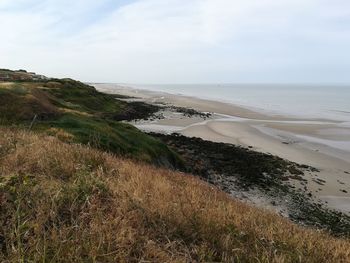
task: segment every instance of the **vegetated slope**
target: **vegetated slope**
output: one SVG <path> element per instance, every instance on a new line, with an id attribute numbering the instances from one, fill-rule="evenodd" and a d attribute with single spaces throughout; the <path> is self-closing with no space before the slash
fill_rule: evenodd
<path id="1" fill-rule="evenodd" d="M 157 107 L 141 103 L 129 103 L 119 100 L 114 96 L 98 92 L 95 88 L 70 79 L 49 79 L 51 80 L 7 82 L 0 82 L 0 124 L 29 127 L 35 119 L 33 129 L 51 134 L 55 134 L 62 140 L 87 144 L 108 151 L 141 160 L 167 166 L 181 166 L 181 160 L 163 143 L 143 133 L 131 125 L 119 121 L 137 118 L 145 118 L 157 110 Z"/>
<path id="2" fill-rule="evenodd" d="M 301 228 L 278 216 L 249 206 L 233 199 L 194 177 L 116 157 L 85 146 L 64 143 L 55 138 L 14 129 L 0 128 L 0 226 L 0 262 L 138 262 L 142 261 L 159 262 L 191 262 L 195 261 L 252 262 L 350 262 L 350 240 L 337 239 L 324 233 Z"/>
<path id="3" fill-rule="evenodd" d="M 24 70 L 20 70 L 14 71 L 7 69 L 0 69 L 0 81 L 26 81 L 43 80 L 47 79 L 46 77 L 42 75 L 38 75 L 32 72 L 28 72 Z"/>

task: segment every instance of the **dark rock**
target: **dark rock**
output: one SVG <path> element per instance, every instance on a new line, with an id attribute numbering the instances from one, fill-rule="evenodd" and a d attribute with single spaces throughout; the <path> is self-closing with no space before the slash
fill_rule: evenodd
<path id="1" fill-rule="evenodd" d="M 124 110 L 118 113 L 107 113 L 100 117 L 102 117 L 110 119 L 112 119 L 116 121 L 120 121 L 124 120 L 127 121 L 144 119 L 145 120 L 155 116 L 154 115 L 154 114 L 159 111 L 160 107 L 142 102 L 130 102 L 126 105 Z"/>

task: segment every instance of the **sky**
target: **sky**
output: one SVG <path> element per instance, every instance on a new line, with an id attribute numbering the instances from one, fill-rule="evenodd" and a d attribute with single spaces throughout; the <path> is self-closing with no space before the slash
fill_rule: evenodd
<path id="1" fill-rule="evenodd" d="M 350 83 L 350 0 L 120 0 L 0 0 L 0 68 L 25 69 L 53 77 L 69 77 L 89 82 L 144 83 L 335 83 Z"/>

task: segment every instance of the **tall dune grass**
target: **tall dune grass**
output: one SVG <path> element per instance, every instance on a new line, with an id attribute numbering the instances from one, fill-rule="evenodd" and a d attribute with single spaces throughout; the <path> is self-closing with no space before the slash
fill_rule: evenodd
<path id="1" fill-rule="evenodd" d="M 22 131 L 0 128 L 0 262 L 260 262 L 350 262 L 350 241 L 334 238 L 325 233 L 302 228 L 272 213 L 255 208 L 233 199 L 224 193 L 190 175 L 173 172 L 113 156 L 84 146 L 64 144 L 54 137 L 47 137 Z"/>

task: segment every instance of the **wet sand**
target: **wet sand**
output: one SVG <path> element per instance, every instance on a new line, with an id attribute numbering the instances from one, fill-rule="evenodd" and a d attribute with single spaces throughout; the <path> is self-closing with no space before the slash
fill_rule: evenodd
<path id="1" fill-rule="evenodd" d="M 297 119 L 292 117 L 280 115 L 269 115 L 257 109 L 247 108 L 232 104 L 158 92 L 138 90 L 112 84 L 95 84 L 96 88 L 103 92 L 119 94 L 130 96 L 145 102 L 191 108 L 200 111 L 213 113 L 210 119 L 204 120 L 198 117 L 188 117 L 170 112 L 164 112 L 165 119 L 138 122 L 133 124 L 139 128 L 147 131 L 164 132 L 177 132 L 187 136 L 198 137 L 211 141 L 238 144 L 246 147 L 250 147 L 254 150 L 273 154 L 297 163 L 309 165 L 319 169 L 319 173 L 305 174 L 308 190 L 312 192 L 316 199 L 322 200 L 328 203 L 329 207 L 345 212 L 350 213 L 350 129 L 349 125 L 334 120 L 314 119 Z M 294 181 L 295 187 L 305 187 Z"/>

